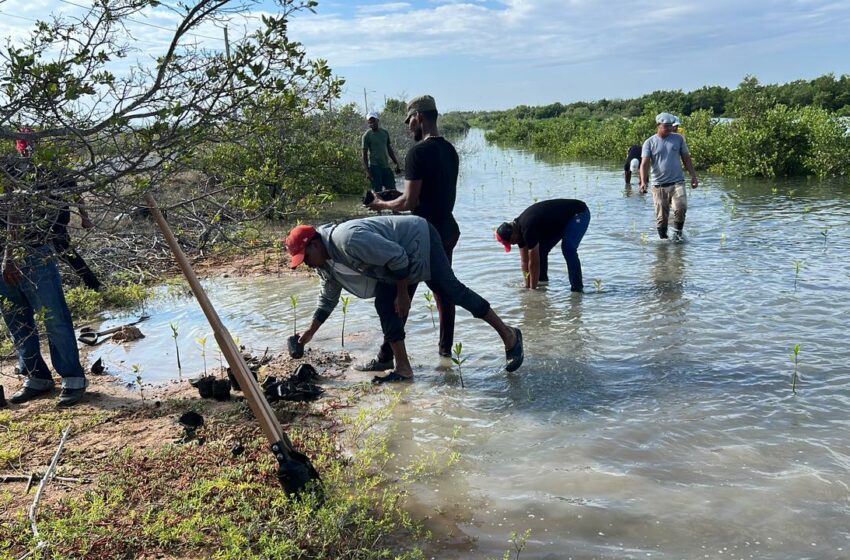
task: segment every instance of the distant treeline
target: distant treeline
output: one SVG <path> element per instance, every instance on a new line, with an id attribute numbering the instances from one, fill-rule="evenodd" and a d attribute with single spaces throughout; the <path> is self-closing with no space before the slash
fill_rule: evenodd
<path id="1" fill-rule="evenodd" d="M 564 104 L 557 103 L 540 107 L 520 106 L 506 111 L 453 113 L 452 120 L 465 120 L 473 126 L 487 129 L 488 140 L 520 145 L 533 150 L 577 157 L 617 160 L 624 158 L 630 144 L 640 144 L 655 132 L 654 115 L 664 110 L 678 115 L 682 118 L 687 139 L 696 167 L 728 175 L 774 177 L 778 176 L 811 175 L 821 177 L 846 176 L 850 167 L 850 138 L 847 124 L 850 113 L 850 76 L 829 74 L 810 81 L 800 80 L 785 84 L 761 85 L 755 77 L 746 77 L 735 90 L 711 85 L 688 93 L 680 91 L 659 91 L 631 100 L 605 100 Z M 716 117 L 732 117 L 721 121 Z"/>

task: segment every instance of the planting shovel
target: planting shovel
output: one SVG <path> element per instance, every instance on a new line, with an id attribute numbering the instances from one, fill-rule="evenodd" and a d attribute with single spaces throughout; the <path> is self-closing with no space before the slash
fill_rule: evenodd
<path id="1" fill-rule="evenodd" d="M 132 326 L 144 321 L 150 317 L 146 315 L 142 315 L 139 319 L 128 324 L 110 328 L 99 332 L 94 332 L 90 327 L 84 327 L 80 330 L 80 334 L 77 340 L 85 344 L 93 346 L 98 345 L 106 340 L 99 340 L 100 337 L 118 332 L 119 331 L 126 326 Z"/>
<path id="2" fill-rule="evenodd" d="M 287 494 L 296 494 L 309 489 L 321 490 L 321 478 L 307 457 L 295 449 L 277 420 L 257 381 L 253 376 L 239 349 L 209 300 L 192 267 L 179 245 L 151 194 L 147 193 L 144 198 L 160 230 L 165 238 L 206 317 L 213 331 L 217 343 L 240 387 L 264 434 L 271 444 L 271 448 L 279 464 L 278 478 Z"/>

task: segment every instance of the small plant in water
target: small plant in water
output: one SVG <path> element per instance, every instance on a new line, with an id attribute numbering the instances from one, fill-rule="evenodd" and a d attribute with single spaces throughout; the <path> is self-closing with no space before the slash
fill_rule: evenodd
<path id="1" fill-rule="evenodd" d="M 603 281 L 601 278 L 595 278 L 594 281 L 596 292 L 600 292 L 602 291 Z"/>
<path id="2" fill-rule="evenodd" d="M 799 354 L 801 347 L 799 343 L 794 345 L 792 358 L 794 365 L 794 369 L 792 379 L 792 393 L 796 395 L 796 386 L 798 378 L 798 360 Z"/>
<path id="3" fill-rule="evenodd" d="M 727 236 L 725 232 L 724 232 L 721 234 L 720 241 L 721 246 L 725 245 L 727 238 Z"/>
<path id="4" fill-rule="evenodd" d="M 178 369 L 178 378 L 182 381 L 182 369 L 179 350 L 179 346 L 177 341 L 178 335 L 179 323 L 170 323 L 169 325 L 172 332 L 172 336 L 174 341 L 176 353 L 176 357 Z"/>
<path id="5" fill-rule="evenodd" d="M 640 235 L 640 240 L 641 244 L 647 244 L 649 241 L 649 236 L 646 232 L 642 232 Z"/>
<path id="6" fill-rule="evenodd" d="M 289 295 L 293 316 L 293 335 L 297 335 L 297 309 L 299 298 L 297 295 Z"/>
<path id="7" fill-rule="evenodd" d="M 796 291 L 797 287 L 798 278 L 801 271 L 805 264 L 805 260 L 795 260 L 795 272 L 794 287 L 794 291 Z"/>
<path id="8" fill-rule="evenodd" d="M 204 377 L 208 377 L 207 376 L 206 356 L 205 349 L 207 341 L 207 336 L 196 339 L 196 342 L 200 345 L 204 369 Z"/>
<path id="9" fill-rule="evenodd" d="M 508 542 L 513 545 L 514 550 L 507 549 L 503 556 L 503 560 L 509 560 L 513 557 L 513 560 L 519 560 L 521 554 L 524 550 L 531 535 L 531 529 L 526 529 L 526 531 L 521 535 L 516 532 L 512 532 L 511 536 Z M 512 557 L 512 552 L 515 553 Z"/>
<path id="10" fill-rule="evenodd" d="M 347 313 L 348 307 L 351 301 L 350 296 L 341 296 L 340 300 L 342 304 L 343 319 L 342 323 L 341 336 L 341 344 L 344 348 L 344 340 L 345 324 Z"/>
<path id="11" fill-rule="evenodd" d="M 135 376 L 135 381 L 139 389 L 141 398 L 143 403 L 145 402 L 145 398 L 143 390 L 142 377 L 142 366 L 138 363 L 132 365 L 132 369 Z"/>
<path id="12" fill-rule="evenodd" d="M 457 366 L 462 388 L 465 388 L 462 372 L 461 365 L 468 359 L 462 356 L 463 347 L 461 342 L 459 342 L 454 345 L 453 349 L 453 353 L 452 362 Z"/>
<path id="13" fill-rule="evenodd" d="M 436 325 L 434 317 L 434 311 L 435 307 L 434 298 L 432 292 L 426 291 L 423 295 L 424 299 L 426 300 L 427 304 L 426 304 L 430 312 L 432 323 L 433 328 L 436 328 Z"/>
<path id="14" fill-rule="evenodd" d="M 831 226 L 826 226 L 821 232 L 822 237 L 823 235 L 824 242 L 823 247 L 823 251 L 825 252 L 827 248 L 828 236 Z"/>

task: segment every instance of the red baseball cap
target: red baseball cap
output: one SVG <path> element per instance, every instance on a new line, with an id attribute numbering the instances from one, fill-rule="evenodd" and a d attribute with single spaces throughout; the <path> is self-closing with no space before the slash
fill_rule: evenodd
<path id="1" fill-rule="evenodd" d="M 28 140 L 22 139 L 16 139 L 16 149 L 19 154 L 23 154 L 27 153 L 30 149 L 34 148 L 34 144 Z M 33 129 L 26 127 L 22 127 L 18 129 L 18 132 L 25 133 L 32 133 L 35 131 Z"/>
<path id="2" fill-rule="evenodd" d="M 496 240 L 500 242 L 504 247 L 506 252 L 511 252 L 511 239 L 513 231 L 513 227 L 511 223 L 505 222 L 500 225 L 496 230 L 495 235 Z"/>
<path id="3" fill-rule="evenodd" d="M 304 260 L 306 248 L 310 241 L 318 235 L 316 229 L 311 225 L 299 225 L 294 228 L 287 237 L 285 242 L 288 251 L 291 256 L 290 268 L 294 269 L 301 265 Z"/>

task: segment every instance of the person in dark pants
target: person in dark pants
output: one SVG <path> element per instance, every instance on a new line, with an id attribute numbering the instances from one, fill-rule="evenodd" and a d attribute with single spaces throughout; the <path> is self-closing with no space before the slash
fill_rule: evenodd
<path id="1" fill-rule="evenodd" d="M 502 223 L 496 230 L 496 239 L 503 244 L 506 252 L 510 252 L 512 245 L 518 245 L 521 250 L 521 264 L 525 279 L 525 288 L 536 289 L 540 282 L 548 282 L 548 253 L 560 242 L 567 265 L 571 291 L 580 293 L 583 289 L 583 281 L 581 264 L 577 250 L 590 222 L 590 212 L 584 201 L 568 199 L 554 199 L 533 204 L 511 222 Z"/>
<path id="2" fill-rule="evenodd" d="M 389 133 L 379 125 L 380 115 L 376 112 L 370 112 L 367 116 L 367 123 L 369 128 L 363 135 L 361 139 L 362 153 L 362 158 L 366 173 L 370 181 L 371 190 L 375 192 L 395 189 L 395 176 L 389 164 L 391 158 L 395 166 L 395 173 L 400 173 L 398 162 L 390 141 Z"/>
<path id="3" fill-rule="evenodd" d="M 374 200 L 368 207 L 375 210 L 409 211 L 424 218 L 433 225 L 439 234 L 443 248 L 451 265 L 454 250 L 460 237 L 459 227 L 453 215 L 456 197 L 459 168 L 459 157 L 453 145 L 440 135 L 437 122 L 439 116 L 434 98 L 428 94 L 414 98 L 409 102 L 406 123 L 417 144 L 407 152 L 405 159 L 405 181 L 403 195 L 392 201 Z M 435 292 L 440 324 L 438 351 L 441 361 L 440 367 L 450 367 L 455 323 L 455 306 Z M 381 371 L 392 368 L 393 356 L 391 346 L 385 340 L 376 358 L 359 368 L 364 371 Z M 413 298 L 417 286 L 411 284 L 409 294 Z"/>
<path id="4" fill-rule="evenodd" d="M 631 187 L 631 179 L 633 173 L 638 173 L 641 161 L 641 157 L 642 145 L 634 144 L 629 148 L 624 166 L 624 175 L 626 188 Z"/>
<path id="5" fill-rule="evenodd" d="M 462 307 L 494 328 L 502 339 L 506 353 L 506 370 L 510 372 L 519 368 L 524 359 L 521 329 L 507 326 L 483 298 L 463 284 L 455 277 L 442 246 L 442 242 L 434 226 L 422 218 L 414 216 L 380 216 L 348 221 L 338 225 L 328 224 L 317 229 L 309 225 L 296 226 L 285 241 L 292 260 L 290 266 L 294 269 L 303 262 L 317 270 L 322 282 L 318 305 L 310 326 L 299 338 L 300 344 L 307 344 L 337 305 L 342 288 L 360 297 L 374 296 L 384 338 L 391 345 L 395 359 L 395 369 L 386 376 L 373 378 L 374 383 L 408 381 L 413 378 L 413 371 L 406 354 L 404 325 L 410 309 L 408 286 L 422 281 L 445 301 Z"/>

